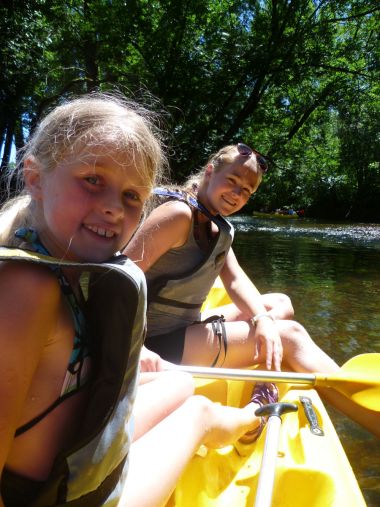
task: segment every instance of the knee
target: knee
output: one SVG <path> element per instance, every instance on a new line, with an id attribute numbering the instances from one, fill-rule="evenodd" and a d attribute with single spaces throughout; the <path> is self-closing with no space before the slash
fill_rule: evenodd
<path id="1" fill-rule="evenodd" d="M 276 315 L 279 318 L 286 320 L 286 319 L 291 320 L 294 316 L 294 309 L 290 297 L 285 294 L 281 293 L 272 294 L 272 304 L 271 306 Z"/>
<path id="2" fill-rule="evenodd" d="M 299 323 L 295 321 L 284 321 L 284 326 L 283 330 L 281 334 L 284 342 L 285 342 L 293 349 L 299 349 L 305 346 L 306 343 L 310 343 L 312 341 L 309 335 L 304 327 Z"/>
<path id="3" fill-rule="evenodd" d="M 167 392 L 175 390 L 176 393 L 180 393 L 182 398 L 185 399 L 189 397 L 194 394 L 195 388 L 195 383 L 193 378 L 190 374 L 185 372 L 173 371 L 168 370 L 160 373 L 162 377 L 163 382 L 167 385 Z"/>
<path id="4" fill-rule="evenodd" d="M 294 315 L 294 310 L 290 297 L 285 294 L 280 293 L 279 296 L 280 303 L 283 309 L 285 314 L 284 318 L 287 319 L 292 319 Z"/>

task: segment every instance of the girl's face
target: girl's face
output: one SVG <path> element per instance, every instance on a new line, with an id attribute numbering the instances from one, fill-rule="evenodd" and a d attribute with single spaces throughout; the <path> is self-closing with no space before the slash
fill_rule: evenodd
<path id="1" fill-rule="evenodd" d="M 261 181 L 261 172 L 257 170 L 251 159 L 243 159 L 240 156 L 231 163 L 226 164 L 216 172 L 212 164 L 206 168 L 205 183 L 201 188 L 198 194 L 203 204 L 208 208 L 211 213 L 228 216 L 239 211 L 247 202 L 250 196 L 255 192 Z"/>
<path id="2" fill-rule="evenodd" d="M 130 239 L 139 224 L 145 200 L 149 197 L 150 187 L 146 185 L 136 166 L 124 156 L 107 151 L 103 148 L 92 148 L 90 153 L 86 150 L 59 163 L 55 169 L 49 172 L 40 172 L 32 177 L 31 188 L 32 196 L 37 202 L 39 213 L 38 231 L 42 242 L 53 256 L 72 260 L 101 262 L 109 258 L 123 247 Z"/>

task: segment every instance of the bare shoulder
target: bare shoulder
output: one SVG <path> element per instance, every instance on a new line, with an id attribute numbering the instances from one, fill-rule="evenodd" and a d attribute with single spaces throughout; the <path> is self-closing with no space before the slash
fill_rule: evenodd
<path id="1" fill-rule="evenodd" d="M 186 223 L 191 223 L 192 212 L 190 208 L 186 203 L 179 201 L 169 201 L 155 208 L 152 212 L 147 218 L 146 222 L 149 223 L 150 221 L 154 222 L 158 222 L 162 223 L 164 221 L 169 223 L 173 222 L 178 226 L 181 222 Z"/>
<path id="2" fill-rule="evenodd" d="M 62 320 L 62 297 L 57 278 L 49 268 L 18 262 L 0 262 L 0 348 L 2 352 L 0 363 L 0 371 L 4 364 L 10 364 L 15 361 L 20 362 L 25 354 L 28 359 L 28 363 L 36 365 L 44 348 L 48 343 L 50 338 L 57 332 L 59 324 Z"/>
<path id="3" fill-rule="evenodd" d="M 130 258 L 136 262 L 143 271 L 147 271 L 157 260 L 169 250 L 183 245 L 186 241 L 190 232 L 192 212 L 188 205 L 182 202 L 174 201 L 165 203 L 157 207 L 151 213 L 144 221 L 124 251 Z"/>
<path id="4" fill-rule="evenodd" d="M 139 238 L 141 236 L 147 237 L 153 235 L 163 235 L 169 232 L 172 238 L 176 239 L 180 235 L 187 234 L 190 227 L 192 214 L 191 210 L 187 204 L 177 201 L 172 201 L 163 204 L 154 209 L 145 219 L 137 232 L 135 237 Z"/>
<path id="5" fill-rule="evenodd" d="M 40 314 L 50 309 L 51 310 L 58 306 L 61 295 L 59 284 L 57 279 L 52 270 L 46 267 L 19 261 L 1 261 L 0 266 L 0 318 L 4 313 L 5 309 L 10 306 L 17 306 L 19 312 L 22 308 L 25 315 L 29 310 Z"/>

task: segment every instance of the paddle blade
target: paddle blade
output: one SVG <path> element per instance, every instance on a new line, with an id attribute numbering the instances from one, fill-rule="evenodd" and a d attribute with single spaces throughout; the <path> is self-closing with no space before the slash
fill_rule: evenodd
<path id="1" fill-rule="evenodd" d="M 357 379 L 366 380 L 366 385 L 362 385 L 352 393 L 352 399 L 357 403 L 371 410 L 380 411 L 380 353 L 366 353 L 354 357 L 349 360 L 342 366 L 342 371 L 353 374 L 355 372 Z"/>
<path id="2" fill-rule="evenodd" d="M 380 411 L 380 353 L 368 353 L 356 356 L 352 358 L 343 365 L 338 373 L 334 375 L 326 375 L 320 374 L 316 375 L 316 385 L 321 386 L 332 387 L 362 406 L 374 411 Z"/>
<path id="3" fill-rule="evenodd" d="M 380 386 L 359 390 L 354 394 L 352 396 L 352 400 L 361 405 L 371 410 L 380 412 Z"/>
<path id="4" fill-rule="evenodd" d="M 341 370 L 348 372 L 355 372 L 359 375 L 360 373 L 367 374 L 371 373 L 377 375 L 380 379 L 380 353 L 364 353 L 351 358 L 341 367 Z"/>

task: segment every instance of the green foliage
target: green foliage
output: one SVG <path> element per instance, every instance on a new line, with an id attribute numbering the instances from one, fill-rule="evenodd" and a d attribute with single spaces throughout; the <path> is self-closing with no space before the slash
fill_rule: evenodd
<path id="1" fill-rule="evenodd" d="M 326 213 L 330 216 L 380 220 L 376 205 L 380 195 L 379 177 L 379 6 L 375 0 L 68 0 L 35 0 L 28 2 L 5 2 L 0 9 L 1 56 L 3 63 L 1 82 L 1 123 L 0 138 L 3 142 L 18 133 L 18 143 L 45 111 L 66 96 L 96 90 L 118 90 L 165 113 L 167 137 L 174 180 L 181 180 L 205 162 L 210 153 L 224 144 L 243 140 L 269 156 L 274 165 L 251 205 L 255 207 L 271 208 L 287 205 L 306 208 L 312 214 Z"/>

